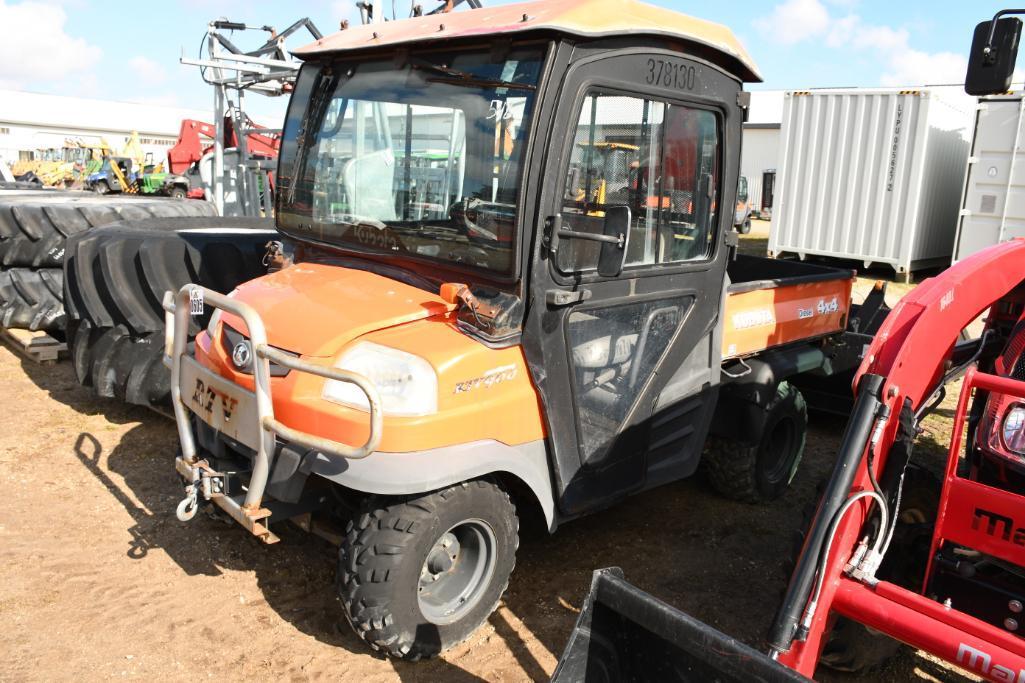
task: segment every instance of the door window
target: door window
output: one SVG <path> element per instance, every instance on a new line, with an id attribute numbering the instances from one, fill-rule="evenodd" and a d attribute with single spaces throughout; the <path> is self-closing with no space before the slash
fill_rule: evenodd
<path id="1" fill-rule="evenodd" d="M 632 219 L 626 266 L 635 266 L 703 259 L 709 254 L 715 224 L 719 146 L 718 116 L 710 111 L 643 98 L 593 91 L 584 100 L 574 133 L 573 147 L 565 176 L 561 214 L 568 228 L 576 231 L 602 233 L 606 207 L 618 205 L 630 206 Z M 571 239 L 560 242 L 557 264 L 562 272 L 577 272 L 595 269 L 600 245 L 595 242 Z"/>
<path id="2" fill-rule="evenodd" d="M 604 457 L 619 433 L 624 421 L 659 359 L 670 344 L 688 305 L 687 300 L 678 297 L 670 299 L 651 300 L 571 312 L 567 318 L 566 331 L 572 366 L 579 446 L 582 463 L 594 463 Z M 638 451 L 644 444 L 637 443 Z"/>

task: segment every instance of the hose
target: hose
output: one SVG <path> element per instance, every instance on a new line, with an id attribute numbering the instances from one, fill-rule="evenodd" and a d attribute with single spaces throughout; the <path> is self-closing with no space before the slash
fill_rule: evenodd
<path id="1" fill-rule="evenodd" d="M 826 538 L 826 542 L 821 553 L 814 591 L 806 609 L 804 618 L 801 624 L 801 630 L 805 632 L 809 629 L 817 608 L 825 578 L 825 568 L 838 525 L 851 507 L 858 501 L 864 498 L 873 498 L 877 503 L 881 520 L 880 532 L 876 537 L 873 551 L 878 553 L 883 543 L 884 532 L 887 528 L 888 518 L 888 512 L 884 498 L 874 491 L 862 491 L 848 498 L 835 515 L 830 525 Z"/>

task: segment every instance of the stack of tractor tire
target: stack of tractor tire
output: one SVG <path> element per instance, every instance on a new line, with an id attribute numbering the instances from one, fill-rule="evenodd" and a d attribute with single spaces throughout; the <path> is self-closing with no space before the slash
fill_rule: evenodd
<path id="1" fill-rule="evenodd" d="M 54 191 L 18 191 L 0 192 L 0 327 L 47 331 L 59 336 L 63 333 L 66 319 L 63 297 L 63 264 L 67 238 L 118 221 L 171 216 L 213 216 L 214 206 L 206 202 L 187 202 L 123 197 L 101 198 L 82 193 Z"/>
<path id="2" fill-rule="evenodd" d="M 187 283 L 197 283 L 223 294 L 266 272 L 265 259 L 267 243 L 278 238 L 271 219 L 217 218 L 130 219 L 70 237 L 65 258 L 65 300 L 67 311 L 67 342 L 78 380 L 98 395 L 167 411 L 170 406 L 170 372 L 163 363 L 164 343 L 164 314 L 162 302 L 165 291 L 177 291 Z M 192 319 L 190 339 L 208 323 L 209 313 Z M 174 202 L 179 206 L 192 202 Z"/>

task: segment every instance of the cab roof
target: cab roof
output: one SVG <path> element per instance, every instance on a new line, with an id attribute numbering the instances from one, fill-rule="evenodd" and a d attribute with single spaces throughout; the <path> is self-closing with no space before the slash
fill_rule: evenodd
<path id="1" fill-rule="evenodd" d="M 723 56 L 722 64 L 743 81 L 752 82 L 762 81 L 757 67 L 730 29 L 725 26 L 633 0 L 540 0 L 533 2 L 526 2 L 356 26 L 325 37 L 294 52 L 297 57 L 307 58 L 324 53 L 395 46 L 409 43 L 508 34 L 513 35 L 530 31 L 547 30 L 588 38 L 619 36 L 656 36 L 679 39 L 715 50 Z"/>

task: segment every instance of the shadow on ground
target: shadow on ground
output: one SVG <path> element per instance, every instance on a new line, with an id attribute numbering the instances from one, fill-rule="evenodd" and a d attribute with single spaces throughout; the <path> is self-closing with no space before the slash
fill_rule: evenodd
<path id="1" fill-rule="evenodd" d="M 817 483 L 829 473 L 842 428 L 842 420 L 815 416 L 804 462 L 789 498 L 764 507 L 729 502 L 712 494 L 700 476 L 644 493 L 605 511 L 564 526 L 554 535 L 527 529 L 522 536 L 517 566 L 503 604 L 520 626 L 518 630 L 502 610 L 489 619 L 495 634 L 515 657 L 525 676 L 544 681 L 551 674 L 532 652 L 524 638 L 532 638 L 556 658 L 565 646 L 595 568 L 622 566 L 628 581 L 724 632 L 760 648 L 785 584 L 789 550 L 804 505 L 812 500 Z M 276 526 L 282 542 L 266 547 L 238 527 L 201 515 L 188 524 L 179 523 L 173 513 L 183 491 L 171 463 L 177 446 L 174 424 L 154 414 L 141 410 L 142 423 L 130 429 L 105 459 L 96 436 L 83 432 L 76 441 L 76 456 L 133 518 L 126 555 L 142 561 L 153 551 L 162 550 L 189 575 L 217 575 L 226 570 L 252 572 L 268 605 L 282 619 L 321 642 L 353 653 L 368 654 L 368 648 L 345 624 L 333 590 L 335 548 L 285 523 Z M 441 660 L 412 664 L 394 661 L 394 671 L 403 680 L 457 681 L 480 680 L 457 665 Z M 942 680 L 958 680 L 956 675 L 912 654 L 863 680 L 907 680 L 917 667 Z M 824 673 L 824 680 L 856 680 Z"/>

